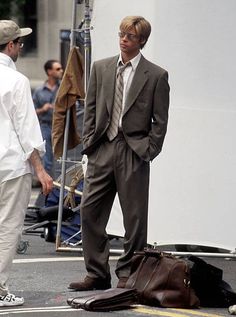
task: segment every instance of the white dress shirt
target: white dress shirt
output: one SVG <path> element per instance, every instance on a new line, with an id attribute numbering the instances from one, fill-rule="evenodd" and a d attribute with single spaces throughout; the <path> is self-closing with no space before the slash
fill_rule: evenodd
<path id="1" fill-rule="evenodd" d="M 45 145 L 43 141 L 39 124 L 32 100 L 29 80 L 22 74 L 17 71 L 14 63 L 10 57 L 5 54 L 0 52 L 0 183 L 26 174 L 33 172 L 32 167 L 28 159 L 35 148 L 37 149 L 41 156 L 45 151 Z"/>
<path id="2" fill-rule="evenodd" d="M 127 96 L 133 79 L 136 69 L 141 58 L 141 53 L 140 53 L 128 62 L 132 63 L 131 64 L 130 66 L 127 66 L 123 72 L 123 93 L 122 106 L 122 110 L 119 123 L 119 127 L 121 127 L 122 123 L 122 118 L 125 106 Z M 116 65 L 119 65 L 120 61 L 123 65 L 124 64 L 120 55 L 119 59 L 118 60 L 118 64 Z"/>

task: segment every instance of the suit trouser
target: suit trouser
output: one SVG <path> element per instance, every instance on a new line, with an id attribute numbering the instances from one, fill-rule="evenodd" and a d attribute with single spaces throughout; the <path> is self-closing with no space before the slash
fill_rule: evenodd
<path id="1" fill-rule="evenodd" d="M 32 174 L 27 174 L 4 182 L 0 184 L 0 295 L 5 295 L 8 293 L 8 289 L 7 282 L 9 277 L 12 264 L 15 255 L 16 249 L 21 237 L 24 222 L 25 214 L 29 201 L 30 197 L 32 180 Z"/>
<path id="2" fill-rule="evenodd" d="M 93 153 L 88 156 L 88 163 L 83 193 L 81 208 L 83 252 L 84 250 L 85 263 L 89 276 L 105 278 L 110 275 L 110 270 L 108 262 L 109 256 L 109 240 L 105 229 L 108 222 L 113 202 L 117 191 L 122 211 L 125 232 L 124 241 L 124 252 L 117 263 L 116 271 L 117 277 L 124 277 L 129 276 L 132 255 L 135 250 L 143 250 L 147 243 L 147 223 L 148 203 L 149 181 L 149 163 L 142 160 L 135 154 L 127 144 L 122 134 L 120 132 L 118 137 L 111 142 L 105 140 Z"/>

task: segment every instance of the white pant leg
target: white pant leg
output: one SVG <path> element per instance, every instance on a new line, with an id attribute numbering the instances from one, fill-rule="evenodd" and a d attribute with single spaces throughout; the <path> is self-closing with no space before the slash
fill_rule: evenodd
<path id="1" fill-rule="evenodd" d="M 0 184 L 0 295 L 4 295 L 8 293 L 8 288 L 7 283 L 10 273 L 10 271 L 15 254 L 17 246 L 20 240 L 24 222 L 25 214 L 30 198 L 31 192 L 32 174 L 27 174 L 20 177 L 4 182 Z"/>

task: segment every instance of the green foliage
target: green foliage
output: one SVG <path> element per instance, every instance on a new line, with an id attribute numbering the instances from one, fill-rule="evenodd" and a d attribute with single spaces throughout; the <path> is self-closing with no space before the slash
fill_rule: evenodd
<path id="1" fill-rule="evenodd" d="M 6 0 L 0 0 L 0 19 L 11 19 L 13 15 L 16 17 L 21 16 L 21 7 L 25 4 L 26 0 L 10 0 L 4 1 Z"/>

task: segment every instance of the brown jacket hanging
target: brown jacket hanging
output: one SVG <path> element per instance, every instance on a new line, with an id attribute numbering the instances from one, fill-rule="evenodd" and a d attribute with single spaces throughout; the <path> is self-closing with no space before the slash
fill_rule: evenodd
<path id="1" fill-rule="evenodd" d="M 68 149 L 71 149 L 77 146 L 81 141 L 80 137 L 77 130 L 76 107 L 76 100 L 80 98 L 84 99 L 85 94 L 84 89 L 83 77 L 84 73 L 83 64 L 83 58 L 78 48 L 74 47 L 70 51 L 65 71 L 58 91 L 55 103 L 55 107 L 53 116 L 52 133 L 52 145 L 55 158 L 62 156 L 63 151 L 63 147 L 65 127 L 67 109 L 71 109 L 68 140 Z"/>

